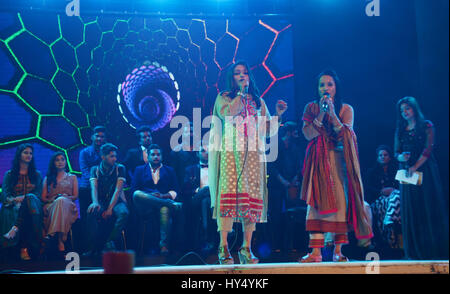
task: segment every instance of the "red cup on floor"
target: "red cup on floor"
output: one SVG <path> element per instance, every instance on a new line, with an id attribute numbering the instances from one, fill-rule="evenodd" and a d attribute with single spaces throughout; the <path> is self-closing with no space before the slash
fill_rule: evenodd
<path id="1" fill-rule="evenodd" d="M 133 274 L 133 270 L 135 263 L 135 253 L 132 251 L 113 251 L 109 252 L 105 252 L 103 255 L 103 262 L 104 274 Z"/>

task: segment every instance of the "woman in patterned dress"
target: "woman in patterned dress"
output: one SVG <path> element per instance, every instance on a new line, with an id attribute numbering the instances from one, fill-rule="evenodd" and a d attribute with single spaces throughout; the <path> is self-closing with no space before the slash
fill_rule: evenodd
<path id="1" fill-rule="evenodd" d="M 78 184 L 76 176 L 68 173 L 68 168 L 66 158 L 63 152 L 56 152 L 50 159 L 48 171 L 43 183 L 42 200 L 45 203 L 44 208 L 44 224 L 46 235 L 53 236 L 58 233 L 58 249 L 61 253 L 65 251 L 64 243 L 67 239 L 67 235 L 78 216 L 77 206 L 74 202 L 78 197 Z"/>
<path id="2" fill-rule="evenodd" d="M 271 117 L 264 100 L 259 97 L 259 93 L 248 65 L 244 62 L 237 62 L 230 67 L 227 78 L 227 90 L 220 93 L 215 102 L 210 133 L 208 178 L 211 197 L 211 207 L 213 207 L 213 218 L 217 220 L 220 242 L 218 255 L 220 264 L 230 264 L 234 263 L 228 248 L 227 237 L 232 228 L 233 222 L 241 222 L 243 227 L 243 243 L 237 254 L 241 263 L 257 263 L 258 259 L 253 254 L 250 247 L 253 232 L 257 223 L 266 222 L 267 218 L 267 198 L 265 144 L 266 136 L 277 132 L 279 119 L 271 120 L 280 117 L 287 109 L 287 104 L 279 99 L 276 106 L 277 117 Z"/>
<path id="3" fill-rule="evenodd" d="M 30 144 L 27 143 L 19 145 L 16 151 L 11 170 L 7 171 L 3 179 L 1 199 L 2 205 L 0 212 L 0 229 L 1 247 L 5 248 L 17 245 L 20 245 L 20 257 L 24 260 L 28 260 L 32 257 L 38 257 L 43 247 L 42 222 L 42 205 L 40 199 L 42 188 L 42 180 L 40 172 L 36 170 L 33 152 L 35 148 Z"/>
<path id="4" fill-rule="evenodd" d="M 404 97 L 397 102 L 397 125 L 394 150 L 396 158 L 400 163 L 400 167 L 407 170 L 410 175 L 417 171 L 423 173 L 422 185 L 400 184 L 402 233 L 403 237 L 403 246 L 406 259 L 448 259 L 449 242 L 448 223 L 448 204 L 445 205 L 444 196 L 437 163 L 433 153 L 435 131 L 432 122 L 425 119 L 415 98 L 411 97 Z"/>
<path id="5" fill-rule="evenodd" d="M 348 104 L 341 103 L 339 80 L 335 72 L 330 69 L 319 74 L 317 81 L 318 99 L 307 104 L 304 111 L 302 132 L 309 143 L 306 151 L 303 170 L 303 179 L 301 197 L 308 205 L 306 220 L 306 230 L 310 232 L 309 247 L 314 250 L 302 258 L 298 262 L 322 262 L 321 249 L 324 245 L 325 234 L 334 236 L 335 247 L 332 261 L 349 261 L 341 252 L 342 245 L 348 243 L 347 231 L 354 230 L 356 238 L 364 242 L 373 237 L 370 221 L 370 208 L 364 203 L 363 188 L 361 178 L 356 138 L 353 128 L 353 108 Z"/>
<path id="6" fill-rule="evenodd" d="M 381 145 L 376 150 L 377 162 L 374 168 L 370 169 L 366 178 L 367 182 L 365 186 L 365 199 L 370 203 L 373 217 L 374 242 L 377 248 L 385 252 L 394 252 L 402 246 L 401 241 L 400 197 L 399 184 L 394 178 L 398 169 L 398 164 L 389 146 Z"/>

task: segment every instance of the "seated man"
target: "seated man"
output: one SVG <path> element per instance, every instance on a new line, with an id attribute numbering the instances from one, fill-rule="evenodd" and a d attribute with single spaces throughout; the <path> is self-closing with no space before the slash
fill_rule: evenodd
<path id="1" fill-rule="evenodd" d="M 209 251 L 214 248 L 213 241 L 215 235 L 215 231 L 214 227 L 215 223 L 212 219 L 211 212 L 211 202 L 208 181 L 208 151 L 202 147 L 198 154 L 199 160 L 199 164 L 192 165 L 186 168 L 184 175 L 185 175 L 183 186 L 183 194 L 184 202 L 190 206 L 187 222 L 188 228 L 186 231 L 192 236 L 191 242 L 195 243 L 194 247 L 202 246 L 202 251 Z"/>
<path id="2" fill-rule="evenodd" d="M 140 215 L 146 215 L 150 213 L 156 208 L 160 214 L 160 250 L 163 255 L 168 253 L 169 234 L 171 228 L 170 223 L 170 211 L 180 211 L 182 204 L 174 201 L 178 193 L 178 182 L 174 171 L 171 167 L 162 165 L 162 156 L 161 149 L 157 144 L 153 144 L 148 148 L 149 160 L 149 164 L 143 165 L 136 168 L 132 181 L 133 201 L 137 210 Z"/>
<path id="3" fill-rule="evenodd" d="M 92 167 L 90 179 L 92 203 L 88 208 L 88 221 L 94 242 L 90 255 L 98 255 L 103 248 L 107 250 L 114 250 L 115 246 L 114 242 L 120 235 L 125 225 L 129 215 L 123 191 L 123 186 L 126 176 L 126 171 L 124 166 L 116 163 L 117 159 L 117 147 L 112 144 L 108 143 L 101 147 L 100 152 L 102 160 L 100 165 Z"/>
<path id="4" fill-rule="evenodd" d="M 147 148 L 152 144 L 152 140 L 151 129 L 149 126 L 140 126 L 136 132 L 137 136 L 139 140 L 139 147 L 130 149 L 127 153 L 123 162 L 126 168 L 127 172 L 127 182 L 129 186 L 131 183 L 131 179 L 137 166 L 143 165 L 148 163 L 148 159 Z"/>

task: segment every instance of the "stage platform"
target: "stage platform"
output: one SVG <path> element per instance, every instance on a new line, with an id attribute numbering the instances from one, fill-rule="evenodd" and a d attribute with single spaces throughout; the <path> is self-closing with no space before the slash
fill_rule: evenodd
<path id="1" fill-rule="evenodd" d="M 365 274 L 369 273 L 390 274 L 449 274 L 449 260 L 443 260 L 441 261 L 379 261 L 379 263 L 369 262 L 353 261 L 342 263 L 328 262 L 305 264 L 295 263 L 262 263 L 254 265 L 242 265 L 238 264 L 232 265 L 205 265 L 183 266 L 166 266 L 134 267 L 134 274 Z M 79 274 L 104 274 L 102 269 L 94 270 L 81 270 Z M 65 271 L 50 271 L 48 272 L 34 272 L 34 274 L 65 274 Z M 379 265 L 379 273 L 375 266 Z"/>

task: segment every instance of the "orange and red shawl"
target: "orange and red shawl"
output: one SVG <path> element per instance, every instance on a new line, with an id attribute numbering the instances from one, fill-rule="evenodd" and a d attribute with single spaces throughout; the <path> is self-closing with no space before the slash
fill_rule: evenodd
<path id="1" fill-rule="evenodd" d="M 333 144 L 338 140 L 342 140 L 344 149 L 344 155 L 346 166 L 346 174 L 348 181 L 348 199 L 347 220 L 349 225 L 353 228 L 358 239 L 370 239 L 373 235 L 369 220 L 364 209 L 364 199 L 358 155 L 356 136 L 352 128 L 344 124 L 343 128 L 337 134 L 328 127 L 316 127 L 313 123 L 314 118 L 318 116 L 320 110 L 316 103 L 310 103 L 306 108 L 302 119 L 314 125 L 320 135 L 311 140 L 306 149 L 303 171 L 303 180 L 301 192 L 301 199 L 307 202 L 307 204 L 318 210 L 319 214 L 327 214 L 337 212 L 336 199 L 333 188 L 334 184 L 330 170 L 330 161 L 328 155 L 328 146 Z M 328 115 L 324 121 L 324 126 L 328 125 L 327 124 Z"/>

